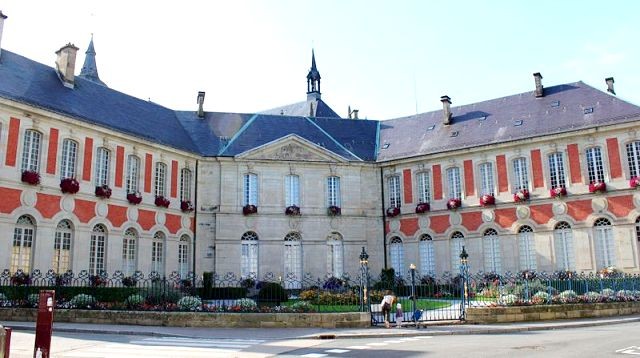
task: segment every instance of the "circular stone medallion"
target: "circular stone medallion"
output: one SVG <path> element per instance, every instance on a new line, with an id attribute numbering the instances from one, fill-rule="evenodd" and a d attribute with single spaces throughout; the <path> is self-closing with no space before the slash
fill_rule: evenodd
<path id="1" fill-rule="evenodd" d="M 31 188 L 30 188 L 23 191 L 20 198 L 23 205 L 29 207 L 34 207 L 37 201 L 37 197 L 35 189 Z"/>
<path id="2" fill-rule="evenodd" d="M 95 212 L 97 216 L 102 217 L 106 217 L 108 213 L 108 205 L 104 202 L 101 201 L 100 203 L 99 201 L 95 207 Z"/>
<path id="3" fill-rule="evenodd" d="M 160 225 L 164 225 L 166 221 L 166 215 L 164 212 L 160 211 L 156 212 L 156 223 L 158 223 Z"/>
<path id="4" fill-rule="evenodd" d="M 460 225 L 462 221 L 462 219 L 460 213 L 456 212 L 451 212 L 449 216 L 450 224 L 453 225 Z"/>
<path id="5" fill-rule="evenodd" d="M 495 216 L 494 212 L 492 209 L 482 210 L 482 219 L 484 223 L 493 222 L 495 218 Z"/>
<path id="6" fill-rule="evenodd" d="M 424 215 L 420 215 L 418 220 L 419 226 L 420 228 L 424 230 L 428 229 L 430 224 L 430 220 L 428 216 Z"/>
<path id="7" fill-rule="evenodd" d="M 127 217 L 129 221 L 131 221 L 136 222 L 138 219 L 138 215 L 139 213 L 137 207 L 130 206 L 127 210 Z"/>
<path id="8" fill-rule="evenodd" d="M 516 210 L 516 214 L 518 218 L 518 219 L 522 220 L 524 219 L 528 219 L 530 215 L 530 208 L 526 206 L 519 206 Z"/>
<path id="9" fill-rule="evenodd" d="M 73 211 L 75 207 L 75 201 L 72 195 L 64 195 L 60 203 L 61 210 L 65 211 L 65 212 L 69 213 L 73 212 Z"/>
<path id="10" fill-rule="evenodd" d="M 190 229 L 191 221 L 191 217 L 188 215 L 183 215 L 182 218 L 181 223 L 182 227 L 186 229 Z"/>
<path id="11" fill-rule="evenodd" d="M 565 202 L 558 201 L 552 204 L 552 210 L 555 216 L 556 215 L 562 215 L 566 213 L 567 211 L 567 206 Z"/>
<path id="12" fill-rule="evenodd" d="M 392 219 L 389 224 L 391 232 L 392 231 L 398 231 L 400 228 L 400 224 L 399 220 L 395 219 Z"/>
<path id="13" fill-rule="evenodd" d="M 607 209 L 608 203 L 606 199 L 604 198 L 599 197 L 597 198 L 593 198 L 591 204 L 592 208 L 595 213 L 602 213 Z"/>
<path id="14" fill-rule="evenodd" d="M 640 192 L 636 192 L 633 196 L 633 201 L 636 208 L 640 208 Z"/>

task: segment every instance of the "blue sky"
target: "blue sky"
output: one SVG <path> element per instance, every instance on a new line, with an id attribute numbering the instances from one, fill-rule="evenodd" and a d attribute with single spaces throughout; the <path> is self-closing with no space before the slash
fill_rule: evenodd
<path id="1" fill-rule="evenodd" d="M 205 109 L 209 111 L 254 112 L 304 100 L 306 96 L 306 74 L 310 65 L 311 47 L 315 48 L 318 68 L 322 76 L 322 98 L 340 114 L 346 117 L 347 105 L 359 109 L 362 118 L 389 119 L 442 108 L 439 97 L 448 94 L 456 106 L 534 90 L 533 72 L 542 72 L 545 87 L 581 80 L 599 89 L 607 89 L 603 79 L 613 75 L 618 97 L 640 105 L 640 49 L 637 44 L 640 33 L 637 18 L 640 3 L 635 1 L 350 1 L 343 0 L 201 1 L 44 1 L 4 0 L 0 8 L 9 17 L 5 22 L 2 47 L 51 66 L 55 60 L 54 52 L 69 41 L 81 48 L 76 69 L 80 69 L 90 37 L 93 32 L 100 77 L 110 88 L 178 110 L 196 109 L 197 91 L 206 91 Z"/>

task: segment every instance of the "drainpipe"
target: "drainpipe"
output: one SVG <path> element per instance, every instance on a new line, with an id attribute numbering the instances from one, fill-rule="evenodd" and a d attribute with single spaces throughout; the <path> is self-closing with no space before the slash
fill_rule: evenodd
<path id="1" fill-rule="evenodd" d="M 193 287 L 196 287 L 195 283 L 196 271 L 196 242 L 198 223 L 197 225 L 198 203 L 198 175 L 199 161 L 200 160 L 196 159 L 195 167 L 194 204 L 194 214 L 193 225 L 192 262 L 192 266 L 194 277 Z"/>
<path id="2" fill-rule="evenodd" d="M 384 180 L 383 169 L 381 166 L 380 171 L 381 194 L 382 217 L 383 244 L 384 264 L 384 268 L 387 269 L 387 255 L 386 234 L 386 214 L 384 200 L 385 196 L 384 185 Z"/>

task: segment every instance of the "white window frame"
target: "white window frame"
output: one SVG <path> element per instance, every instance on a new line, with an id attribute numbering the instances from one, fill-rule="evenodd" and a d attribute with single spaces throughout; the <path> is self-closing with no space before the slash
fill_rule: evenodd
<path id="1" fill-rule="evenodd" d="M 259 240 L 258 236 L 255 232 L 250 231 L 243 233 L 241 240 L 241 275 L 242 279 L 251 277 L 255 279 L 259 277 Z"/>
<path id="2" fill-rule="evenodd" d="M 484 262 L 485 266 L 484 268 L 486 272 L 492 272 L 500 274 L 502 272 L 501 259 L 501 252 L 499 236 L 495 229 L 488 229 L 484 232 L 483 236 Z"/>
<path id="3" fill-rule="evenodd" d="M 550 186 L 551 189 L 560 188 L 566 188 L 566 184 L 565 169 L 564 164 L 563 153 L 558 151 L 559 152 L 548 153 L 549 176 Z"/>
<path id="4" fill-rule="evenodd" d="M 520 270 L 537 270 L 536 253 L 533 229 L 529 225 L 524 225 L 519 228 L 518 233 L 518 242 L 520 262 Z"/>
<path id="5" fill-rule="evenodd" d="M 587 176 L 590 184 L 598 182 L 605 182 L 605 174 L 603 161 L 602 154 L 602 149 L 599 147 L 591 147 L 586 149 L 585 154 L 586 158 Z"/>
<path id="6" fill-rule="evenodd" d="M 258 175 L 254 173 L 246 173 L 243 177 L 243 206 L 249 205 L 253 205 L 258 206 Z"/>
<path id="7" fill-rule="evenodd" d="M 572 231 L 571 226 L 565 222 L 560 222 L 555 226 L 554 231 L 555 266 L 557 270 L 571 271 L 575 271 L 575 256 Z"/>
<path id="8" fill-rule="evenodd" d="M 598 270 L 609 267 L 616 267 L 615 242 L 613 235 L 613 228 L 610 221 L 605 218 L 599 218 L 594 223 L 594 244 L 596 252 L 596 269 Z"/>
<path id="9" fill-rule="evenodd" d="M 77 157 L 78 149 L 78 142 L 70 139 L 64 139 L 62 145 L 61 161 L 60 170 L 60 179 L 72 178 L 76 178 Z"/>
<path id="10" fill-rule="evenodd" d="M 493 164 L 490 162 L 487 162 L 479 164 L 480 188 L 480 195 L 490 195 L 495 196 L 495 188 L 493 168 Z"/>
<path id="11" fill-rule="evenodd" d="M 110 166 L 111 154 L 108 148 L 103 147 L 99 147 L 96 152 L 96 157 L 95 180 L 95 185 L 98 186 L 109 185 L 110 177 Z"/>
<path id="12" fill-rule="evenodd" d="M 395 236 L 390 239 L 389 244 L 389 251 L 391 266 L 394 269 L 396 277 L 404 277 L 404 248 L 402 238 Z"/>
<path id="13" fill-rule="evenodd" d="M 167 165 L 162 162 L 156 162 L 155 167 L 154 193 L 156 197 L 167 197 L 166 183 L 167 173 Z"/>
<path id="14" fill-rule="evenodd" d="M 139 241 L 138 234 L 136 230 L 132 228 L 128 228 L 125 232 L 123 237 L 122 258 L 122 270 L 124 275 L 127 276 L 133 275 L 137 269 L 137 246 Z"/>
<path id="15" fill-rule="evenodd" d="M 462 192 L 461 173 L 459 167 L 451 167 L 446 169 L 447 183 L 447 189 L 448 199 L 462 199 Z"/>
<path id="16" fill-rule="evenodd" d="M 513 186 L 514 191 L 525 190 L 529 190 L 529 180 L 527 158 L 525 157 L 514 158 L 513 162 L 514 188 Z"/>
<path id="17" fill-rule="evenodd" d="M 73 227 L 71 222 L 65 219 L 59 222 L 56 228 L 54 242 L 52 268 L 56 273 L 61 274 L 65 273 L 71 269 L 71 259 L 73 236 Z"/>
<path id="18" fill-rule="evenodd" d="M 627 161 L 629 170 L 629 178 L 638 177 L 640 176 L 640 141 L 634 141 L 626 144 Z"/>
<path id="19" fill-rule="evenodd" d="M 192 175 L 191 170 L 187 168 L 183 168 L 181 171 L 180 194 L 180 201 L 191 201 L 191 186 L 192 178 L 191 180 Z"/>
<path id="20" fill-rule="evenodd" d="M 92 275 L 97 275 L 106 272 L 107 240 L 107 231 L 105 226 L 101 224 L 98 224 L 93 227 L 91 234 L 89 252 L 89 273 Z"/>
<path id="21" fill-rule="evenodd" d="M 42 140 L 42 135 L 40 132 L 33 130 L 25 130 L 23 138 L 23 148 L 21 170 L 24 171 L 28 171 L 39 172 L 40 168 L 40 156 Z"/>
<path id="22" fill-rule="evenodd" d="M 178 272 L 181 279 L 185 279 L 189 277 L 191 256 L 190 255 L 190 239 L 188 235 L 184 234 L 180 238 L 178 245 Z"/>
<path id="23" fill-rule="evenodd" d="M 21 215 L 17 221 L 14 230 L 11 263 L 10 271 L 14 273 L 21 269 L 26 274 L 30 274 L 33 257 L 33 250 L 35 242 L 36 228 L 35 222 L 33 218 L 27 215 Z"/>
<path id="24" fill-rule="evenodd" d="M 295 206 L 300 207 L 300 176 L 293 174 L 285 176 L 285 207 Z"/>
<path id="25" fill-rule="evenodd" d="M 433 241 L 431 236 L 427 234 L 422 234 L 419 239 L 420 268 L 422 275 L 428 275 L 434 278 L 435 274 L 435 250 Z"/>
<path id="26" fill-rule="evenodd" d="M 154 271 L 163 276 L 165 275 L 165 252 L 166 236 L 163 232 L 159 231 L 154 234 L 152 242 L 151 259 L 151 271 Z"/>
<path id="27" fill-rule="evenodd" d="M 284 243 L 284 285 L 285 289 L 298 289 L 302 287 L 302 269 L 303 261 L 302 252 L 301 235 L 297 232 L 290 232 L 285 236 Z"/>
<path id="28" fill-rule="evenodd" d="M 327 238 L 327 273 L 332 276 L 338 278 L 342 278 L 344 271 L 344 247 L 342 235 L 336 232 L 332 232 Z"/>
<path id="29" fill-rule="evenodd" d="M 389 203 L 390 207 L 399 208 L 401 207 L 401 197 L 400 176 L 398 175 L 393 175 L 388 177 L 387 182 L 388 180 Z"/>
<path id="30" fill-rule="evenodd" d="M 328 176 L 327 179 L 327 207 L 332 206 L 341 207 L 341 194 L 340 181 L 340 177 L 336 176 Z"/>
<path id="31" fill-rule="evenodd" d="M 139 185 L 140 163 L 140 158 L 134 155 L 129 155 L 127 159 L 127 167 L 126 182 L 125 182 L 127 194 L 139 192 Z"/>
<path id="32" fill-rule="evenodd" d="M 430 172 L 426 171 L 416 173 L 417 180 L 418 196 L 418 203 L 431 203 L 431 189 L 430 176 Z"/>

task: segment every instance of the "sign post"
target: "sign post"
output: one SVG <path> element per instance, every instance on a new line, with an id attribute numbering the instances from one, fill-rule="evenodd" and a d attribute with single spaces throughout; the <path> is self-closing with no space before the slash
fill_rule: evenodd
<path id="1" fill-rule="evenodd" d="M 39 300 L 34 350 L 34 358 L 50 358 L 50 349 L 52 332 L 53 318 L 53 312 L 55 305 L 55 290 L 41 290 L 39 294 Z"/>

